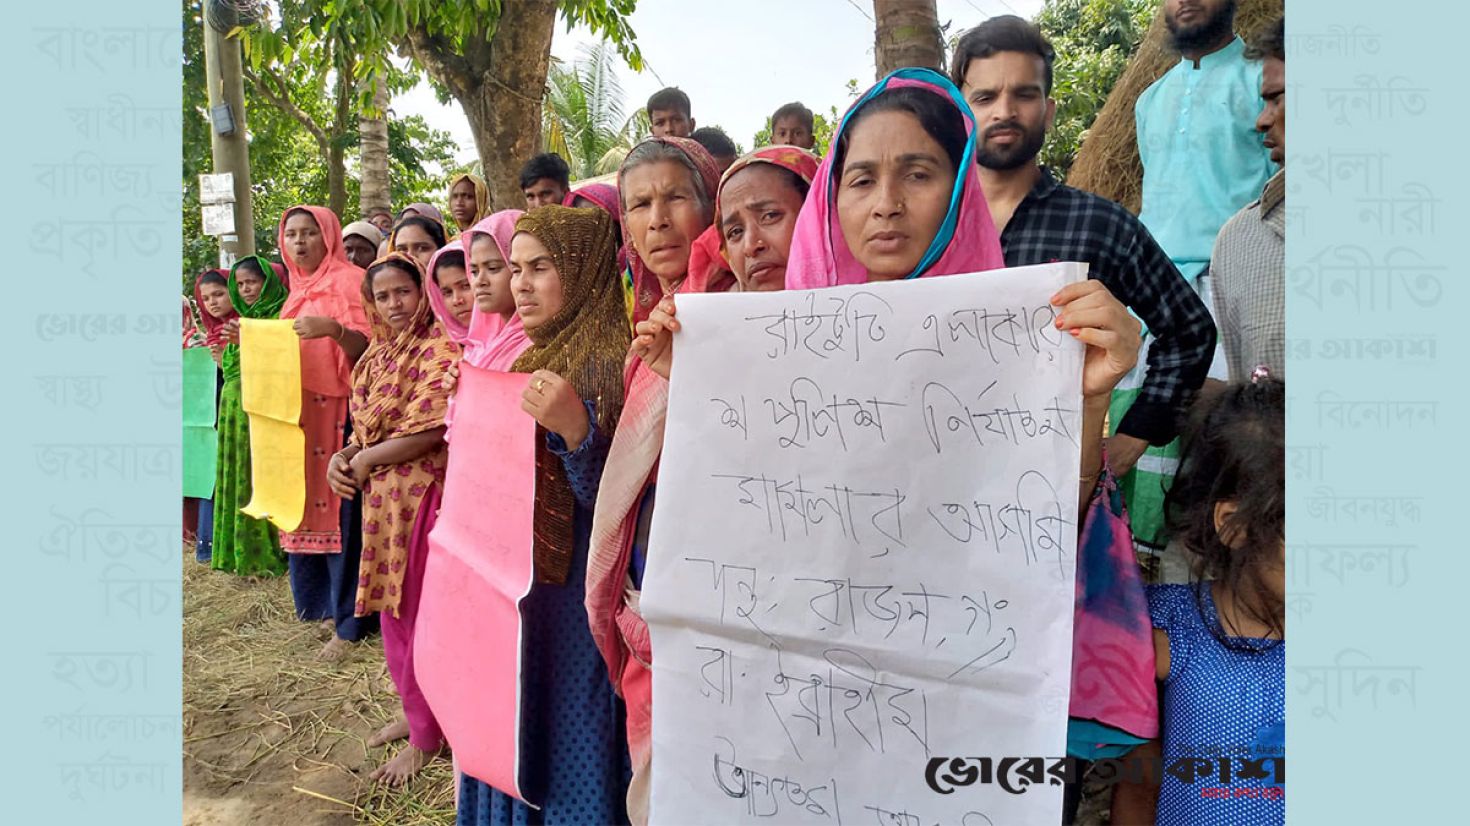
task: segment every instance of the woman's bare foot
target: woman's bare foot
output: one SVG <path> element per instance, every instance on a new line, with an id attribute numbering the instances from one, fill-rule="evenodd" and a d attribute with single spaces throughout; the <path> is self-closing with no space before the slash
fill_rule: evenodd
<path id="1" fill-rule="evenodd" d="M 409 744 L 388 762 L 382 765 L 370 774 L 370 779 L 376 781 L 380 780 L 392 787 L 402 786 L 425 767 L 439 753 L 439 749 L 432 752 L 422 750 Z"/>
<path id="2" fill-rule="evenodd" d="M 329 618 L 318 622 L 315 631 L 316 635 L 324 641 L 335 635 L 335 620 Z"/>
<path id="3" fill-rule="evenodd" d="M 339 660 L 349 652 L 351 644 L 350 642 L 334 635 L 322 648 L 318 654 L 318 659 L 329 662 Z"/>
<path id="4" fill-rule="evenodd" d="M 382 728 L 367 741 L 367 747 L 372 748 L 384 745 L 399 740 L 406 739 L 409 735 L 409 727 L 405 717 L 400 714 L 396 719 Z"/>

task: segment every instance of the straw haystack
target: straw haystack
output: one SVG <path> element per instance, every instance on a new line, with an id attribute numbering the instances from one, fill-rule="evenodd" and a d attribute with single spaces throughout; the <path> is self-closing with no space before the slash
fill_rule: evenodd
<path id="1" fill-rule="evenodd" d="M 1136 214 L 1140 208 L 1142 168 L 1137 149 L 1133 106 L 1141 93 L 1176 63 L 1178 57 L 1171 47 L 1161 7 L 1139 47 L 1115 85 L 1080 147 L 1067 179 L 1067 184 L 1118 201 Z M 1282 14 L 1283 0 L 1239 0 L 1235 23 L 1236 31 L 1247 39 L 1264 25 Z"/>

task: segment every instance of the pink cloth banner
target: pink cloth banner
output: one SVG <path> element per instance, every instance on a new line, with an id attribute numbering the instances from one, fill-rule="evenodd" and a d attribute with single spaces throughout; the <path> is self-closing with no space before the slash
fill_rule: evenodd
<path id="1" fill-rule="evenodd" d="M 454 753 L 459 770 L 523 801 L 519 763 L 522 620 L 519 606 L 533 585 L 532 526 L 535 485 L 535 421 L 520 409 L 528 375 L 485 370 L 463 362 L 456 397 L 456 436 L 449 458 L 444 493 L 438 520 L 429 537 L 430 550 L 415 634 L 414 662 L 421 688 Z"/>

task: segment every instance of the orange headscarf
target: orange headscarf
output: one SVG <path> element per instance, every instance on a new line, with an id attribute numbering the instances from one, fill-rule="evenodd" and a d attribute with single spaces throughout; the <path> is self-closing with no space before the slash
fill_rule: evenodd
<path id="1" fill-rule="evenodd" d="M 395 332 L 374 307 L 370 285 L 364 276 L 361 285 L 361 305 L 373 324 L 371 343 L 352 371 L 353 389 L 350 404 L 353 443 L 365 448 L 395 438 L 422 433 L 443 425 L 449 395 L 442 385 L 445 372 L 457 359 L 455 347 L 437 324 L 426 297 L 422 297 L 415 313 L 405 329 Z M 398 616 L 409 546 L 419 513 L 436 485 L 442 486 L 447 462 L 447 448 L 441 443 L 435 449 L 411 461 L 374 468 L 363 490 L 363 541 L 356 606 L 357 616 L 386 611 Z M 416 274 L 421 291 L 430 290 L 416 261 L 401 253 L 389 253 L 371 266 L 392 260 Z"/>
<path id="2" fill-rule="evenodd" d="M 326 316 L 365 336 L 371 333 L 359 292 L 364 271 L 350 262 L 346 256 L 339 219 L 331 210 L 321 206 L 300 205 L 284 211 L 279 225 L 278 240 L 289 276 L 290 291 L 278 317 L 283 319 L 307 316 Z M 348 397 L 351 386 L 352 362 L 337 342 L 328 337 L 300 341 L 302 382 L 304 390 L 327 396 Z M 321 232 L 327 253 L 313 272 L 307 272 L 292 259 L 283 242 L 286 223 L 290 214 L 302 210 L 314 219 Z"/>

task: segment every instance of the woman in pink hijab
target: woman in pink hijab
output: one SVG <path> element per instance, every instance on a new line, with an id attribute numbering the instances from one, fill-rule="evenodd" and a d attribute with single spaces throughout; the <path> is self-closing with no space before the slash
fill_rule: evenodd
<path id="1" fill-rule="evenodd" d="M 974 118 L 955 85 L 934 70 L 908 68 L 893 72 L 865 93 L 845 114 L 798 217 L 786 263 L 786 288 L 798 290 L 926 277 L 970 274 L 1004 267 L 1001 245 L 975 169 Z M 1058 313 L 1057 325 L 1086 345 L 1082 382 L 1084 400 L 1079 504 L 1086 508 L 1101 473 L 1102 423 L 1112 389 L 1137 360 L 1140 326 L 1098 280 L 1089 280 L 1069 285 L 1050 298 Z M 672 331 L 679 330 L 674 299 L 666 298 L 637 327 L 634 352 L 667 375 Z"/>
<path id="2" fill-rule="evenodd" d="M 797 220 L 786 268 L 787 289 L 810 289 L 841 285 L 972 273 L 1004 267 L 1001 246 L 975 169 L 974 117 L 957 88 L 938 71 L 907 67 L 895 71 L 869 89 L 844 115 Z M 1084 370 L 1084 435 L 1099 434 L 1082 440 L 1084 478 L 1101 463 L 1101 429 L 1106 398 L 1098 410 L 1094 390 L 1110 390 L 1137 359 L 1137 323 L 1099 281 L 1087 280 L 1061 289 L 1050 299 L 1059 312 L 1058 326 L 1088 345 Z M 634 348 L 646 361 L 668 360 L 671 331 L 678 330 L 674 301 L 664 300 L 638 328 Z M 1093 485 L 1084 485 L 1081 503 L 1089 502 Z"/>
<path id="3" fill-rule="evenodd" d="M 488 215 L 468 229 L 460 240 L 463 246 L 474 303 L 470 322 L 466 326 L 452 316 L 442 294 L 430 293 L 431 305 L 451 339 L 462 348 L 464 360 L 478 367 L 505 371 L 529 344 L 517 315 L 509 289 L 510 271 L 508 261 L 509 246 L 516 222 L 524 212 L 517 209 L 508 209 Z M 438 254 L 429 264 L 430 274 L 434 272 L 438 259 Z"/>
<path id="4" fill-rule="evenodd" d="M 509 248 L 517 220 L 525 213 L 521 210 L 507 209 L 487 216 L 468 229 L 459 240 L 450 244 L 463 243 L 474 304 L 470 322 L 467 326 L 454 318 L 443 295 L 438 291 L 430 291 L 431 306 L 451 340 L 460 346 L 462 361 L 483 369 L 508 371 L 517 358 L 531 343 L 516 312 L 510 285 Z M 451 396 L 446 420 L 446 441 L 451 437 L 455 401 Z M 459 374 L 457 365 L 450 368 L 448 382 L 451 389 Z M 442 254 L 451 247 L 446 247 L 429 263 L 431 278 Z"/>
<path id="5" fill-rule="evenodd" d="M 952 82 L 932 70 L 902 68 L 880 81 L 851 107 L 840 124 L 797 222 L 787 266 L 787 289 L 796 289 L 975 272 L 1004 267 L 1000 242 L 981 188 L 974 160 L 974 118 Z"/>

